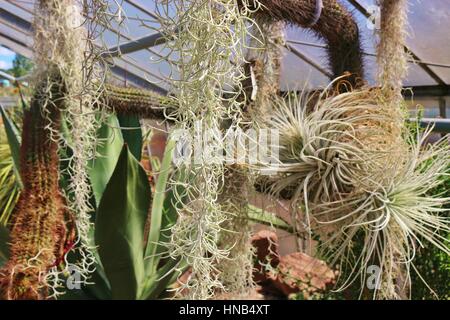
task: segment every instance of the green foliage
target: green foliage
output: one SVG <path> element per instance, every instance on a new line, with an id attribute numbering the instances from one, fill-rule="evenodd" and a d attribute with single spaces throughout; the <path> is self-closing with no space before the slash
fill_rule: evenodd
<path id="1" fill-rule="evenodd" d="M 33 61 L 29 59 L 17 53 L 12 63 L 13 67 L 7 71 L 11 74 L 16 78 L 21 77 L 29 73 L 33 67 Z"/>
<path id="2" fill-rule="evenodd" d="M 16 126 L 12 120 L 8 115 L 3 107 L 4 106 L 0 106 L 1 116 L 2 114 L 3 123 L 7 138 L 11 155 L 14 165 L 16 175 L 16 179 L 20 182 L 19 167 L 20 169 L 20 151 L 21 137 L 19 132 Z"/>
<path id="3" fill-rule="evenodd" d="M 173 142 L 169 143 L 156 181 L 156 192 L 151 210 L 151 222 L 149 234 L 145 228 L 152 199 L 147 175 L 128 147 L 133 146 L 136 154 L 142 143 L 142 134 L 131 134 L 124 139 L 117 117 L 111 114 L 97 133 L 100 141 L 97 147 L 97 158 L 89 164 L 92 195 L 96 199 L 95 212 L 91 212 L 97 218 L 90 232 L 90 243 L 98 249 L 93 251 L 96 258 L 96 270 L 91 274 L 90 285 L 84 285 L 80 290 L 67 290 L 62 299 L 155 299 L 165 292 L 166 288 L 176 280 L 180 271 L 186 269 L 186 264 L 181 261 L 168 258 L 167 249 L 162 243 L 170 236 L 169 227 L 176 222 L 176 211 L 174 207 L 173 190 L 167 191 L 167 181 L 171 173 L 171 169 Z M 1 146 L 11 147 L 18 152 L 20 148 L 19 131 L 6 113 L 2 112 L 8 137 L 8 142 L 3 138 Z M 7 260 L 7 229 L 0 229 L 0 265 Z M 14 167 L 18 170 L 18 165 L 13 160 L 11 153 L 5 153 L 5 159 L 9 161 L 11 176 Z M 69 262 L 81 259 L 77 252 L 68 255 Z M 63 160 L 60 166 L 63 174 L 69 160 Z M 67 175 L 61 174 L 61 186 L 67 188 L 68 184 L 63 182 Z M 69 145 L 63 152 L 66 157 L 70 157 L 71 150 Z M 128 125 L 140 125 L 128 119 Z M 66 140 L 65 132 L 66 128 L 62 126 L 62 135 Z M 6 181 L 0 180 L 0 186 L 4 186 Z M 135 132 L 142 132 L 139 126 Z M 65 194 L 70 194 L 67 189 Z"/>
<path id="4" fill-rule="evenodd" d="M 3 226 L 0 226 L 0 268 L 5 264 L 9 257 L 9 250 L 8 246 L 9 238 L 9 232 L 7 228 Z"/>
<path id="5" fill-rule="evenodd" d="M 135 115 L 126 115 L 118 114 L 117 117 L 120 125 L 123 138 L 124 142 L 128 144 L 130 151 L 139 162 L 141 160 L 142 144 L 142 130 L 140 125 L 139 116 Z"/>
<path id="6" fill-rule="evenodd" d="M 18 168 L 20 140 L 17 129 L 9 116 L 2 107 L 0 107 L 3 121 L 3 128 L 0 128 L 0 225 L 6 225 L 9 218 L 19 197 L 21 187 L 20 178 L 17 168 Z"/>
<path id="7" fill-rule="evenodd" d="M 248 207 L 248 216 L 251 221 L 269 226 L 292 233 L 295 232 L 293 227 L 287 222 L 281 218 L 270 212 L 264 211 L 266 210 L 261 209 L 249 204 Z"/>
<path id="8" fill-rule="evenodd" d="M 156 185 L 156 192 L 153 199 L 151 214 L 150 230 L 145 253 L 148 259 L 146 266 L 148 272 L 153 274 L 158 266 L 159 258 L 157 255 L 157 245 L 160 241 L 160 234 L 162 225 L 166 230 L 167 226 L 163 226 L 163 214 L 160 213 L 167 213 L 165 210 L 164 204 L 166 188 L 169 176 L 169 169 L 173 153 L 174 141 L 169 141 L 168 145 L 167 145 L 160 172 Z"/>
<path id="9" fill-rule="evenodd" d="M 114 165 L 110 178 L 106 181 L 106 185 L 97 184 L 100 202 L 96 211 L 95 232 L 95 244 L 98 248 L 99 258 L 93 280 L 96 284 L 83 287 L 83 294 L 93 299 L 154 299 L 163 294 L 166 288 L 177 279 L 179 273 L 174 269 L 183 270 L 187 267 L 181 261 L 167 258 L 167 249 L 161 245 L 163 239 L 167 238 L 168 227 L 175 222 L 172 194 L 170 189 L 167 193 L 167 182 L 171 169 L 173 142 L 169 142 L 157 179 L 155 194 L 152 199 L 147 175 L 126 144 L 122 144 L 122 148 L 119 152 L 116 146 L 105 150 L 104 146 L 100 146 L 104 152 L 102 158 L 96 159 L 109 163 L 96 164 L 98 169 L 92 169 L 91 174 L 105 174 L 111 169 L 112 159 L 118 159 Z M 118 120 L 109 118 L 108 125 L 98 132 L 105 137 L 115 136 L 113 143 L 123 140 L 117 126 L 111 125 Z M 148 219 L 151 200 L 152 201 L 150 229 L 148 235 L 144 225 Z M 128 142 L 138 144 L 136 141 L 131 141 L 129 136 Z M 78 298 L 72 295 L 68 298 Z M 103 181 L 107 180 L 102 176 Z"/>
<path id="10" fill-rule="evenodd" d="M 437 298 L 446 300 L 450 299 L 450 256 L 426 242 L 424 248 L 420 248 L 414 262 L 415 269 L 411 274 L 412 288 L 411 297 L 416 300 L 429 299 L 437 299 Z M 450 197 L 450 176 L 443 177 L 444 183 L 434 190 L 433 193 L 437 194 L 441 194 L 445 197 Z M 446 236 L 448 241 L 450 242 L 450 233 L 446 235 L 442 233 L 442 236 Z M 434 292 L 430 292 L 430 287 Z M 450 166 L 448 172 L 450 175 Z"/>
<path id="11" fill-rule="evenodd" d="M 111 285 L 113 299 L 135 299 L 140 296 L 145 275 L 144 268 L 144 256 L 143 245 L 145 221 L 150 203 L 150 189 L 146 173 L 129 151 L 128 147 L 124 145 L 113 173 L 103 193 L 96 215 L 95 240 L 103 267 Z"/>
<path id="12" fill-rule="evenodd" d="M 89 163 L 89 174 L 92 188 L 97 205 L 99 205 L 103 193 L 110 178 L 111 178 L 124 142 L 124 140 L 119 129 L 119 122 L 116 116 L 108 116 L 100 128 L 97 133 L 98 141 L 96 158 Z"/>

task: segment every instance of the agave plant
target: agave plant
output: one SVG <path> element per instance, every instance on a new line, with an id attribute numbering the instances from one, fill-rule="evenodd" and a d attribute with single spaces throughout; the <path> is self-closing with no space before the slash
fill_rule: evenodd
<path id="1" fill-rule="evenodd" d="M 165 244 L 170 236 L 170 228 L 176 221 L 175 203 L 180 203 L 181 199 L 174 200 L 173 190 L 167 190 L 167 181 L 172 173 L 171 164 L 174 142 L 169 142 L 158 173 L 154 194 L 151 195 L 148 175 L 138 161 L 142 147 L 142 139 L 137 118 L 120 116 L 120 120 L 111 114 L 97 133 L 100 142 L 97 148 L 98 156 L 89 165 L 92 190 L 91 198 L 94 207 L 92 228 L 89 233 L 91 245 L 96 247 L 94 271 L 91 285 L 83 285 L 81 289 L 75 291 L 67 290 L 66 283 L 70 280 L 75 287 L 81 286 L 83 282 L 76 270 L 67 278 L 56 278 L 50 285 L 54 291 L 49 293 L 49 297 L 100 299 L 148 299 L 155 298 L 164 293 L 168 285 L 174 283 L 180 274 L 186 267 L 182 260 L 170 259 Z M 0 262 L 3 264 L 15 252 L 9 252 L 8 228 L 2 229 Z M 63 160 L 61 166 L 60 184 L 65 188 L 66 195 L 70 197 L 66 173 L 67 161 Z M 59 268 L 78 259 L 81 252 L 74 252 L 66 258 L 55 261 L 54 267 Z M 20 131 L 4 113 L 11 133 Z M 19 144 L 18 136 L 14 135 L 10 143 Z M 70 142 L 65 152 L 70 153 Z M 182 190 L 178 187 L 177 193 L 182 195 Z M 7 159 L 12 162 L 13 157 Z"/>

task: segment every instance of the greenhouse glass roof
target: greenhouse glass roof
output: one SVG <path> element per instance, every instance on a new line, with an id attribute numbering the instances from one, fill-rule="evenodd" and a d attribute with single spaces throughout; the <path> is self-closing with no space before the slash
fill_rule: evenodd
<path id="1" fill-rule="evenodd" d="M 409 35 L 406 45 L 411 54 L 409 74 L 404 83 L 405 87 L 416 86 L 415 95 L 432 96 L 446 96 L 450 95 L 450 22 L 450 0 L 411 0 L 409 14 Z M 161 46 L 153 46 L 151 35 L 157 33 L 158 26 L 155 21 L 155 0 L 123 0 L 122 7 L 126 17 L 122 25 L 118 24 L 104 34 L 104 42 L 111 47 L 133 43 L 129 46 L 130 52 L 114 59 L 115 65 L 113 69 L 115 75 L 123 81 L 163 92 L 169 88 L 165 79 L 170 69 L 168 63 L 159 61 Z M 305 29 L 289 26 L 286 31 L 287 40 L 282 68 L 281 88 L 285 90 L 303 87 L 305 82 L 314 87 L 326 85 L 329 80 L 327 76 L 330 72 L 323 42 Z M 32 57 L 32 19 L 34 0 L 0 0 L 0 44 L 27 57 Z M 371 84 L 375 83 L 374 79 L 377 68 L 375 54 L 376 36 L 371 19 L 376 11 L 375 0 L 340 0 L 352 12 L 359 26 L 365 59 L 366 78 Z"/>

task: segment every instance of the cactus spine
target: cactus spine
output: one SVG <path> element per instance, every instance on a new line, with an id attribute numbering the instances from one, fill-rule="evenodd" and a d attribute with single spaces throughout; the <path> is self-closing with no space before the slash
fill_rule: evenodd
<path id="1" fill-rule="evenodd" d="M 46 281 L 46 276 L 49 269 L 59 264 L 67 246 L 71 240 L 66 237 L 69 232 L 67 223 L 68 213 L 65 206 L 65 201 L 59 189 L 59 168 L 58 145 L 52 138 L 51 130 L 60 128 L 61 114 L 59 107 L 61 100 L 61 94 L 55 91 L 52 106 L 48 106 L 50 112 L 45 116 L 40 99 L 34 99 L 30 110 L 25 111 L 22 136 L 21 157 L 21 178 L 23 182 L 23 189 L 13 215 L 11 230 L 10 259 L 6 265 L 0 272 L 1 294 L 3 299 L 45 299 L 48 294 L 48 285 Z M 59 89 L 57 85 L 53 85 L 52 89 Z"/>

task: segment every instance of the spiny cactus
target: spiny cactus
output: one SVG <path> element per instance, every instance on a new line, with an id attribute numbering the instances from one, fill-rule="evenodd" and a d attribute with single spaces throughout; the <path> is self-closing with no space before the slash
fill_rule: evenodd
<path id="1" fill-rule="evenodd" d="M 53 98 L 54 104 L 47 106 L 49 113 L 44 114 L 39 97 L 33 100 L 30 110 L 25 111 L 22 137 L 20 173 L 23 184 L 23 189 L 12 217 L 11 226 L 10 259 L 6 265 L 0 272 L 0 296 L 5 299 L 46 299 L 48 292 L 48 286 L 45 279 L 49 269 L 59 264 L 73 240 L 74 235 L 66 223 L 69 216 L 65 206 L 65 201 L 59 190 L 59 168 L 58 145 L 52 138 L 52 130 L 58 130 L 61 120 L 61 115 L 57 96 Z"/>
<path id="2" fill-rule="evenodd" d="M 283 21 L 303 27 L 311 29 L 317 36 L 324 39 L 328 46 L 327 51 L 329 58 L 330 67 L 333 73 L 333 77 L 336 78 L 348 72 L 351 74 L 346 80 L 354 87 L 360 86 L 364 75 L 363 68 L 363 63 L 359 31 L 357 24 L 351 14 L 340 3 L 335 0 L 323 0 L 323 8 L 319 18 L 315 24 L 311 25 L 317 17 L 316 0 L 260 0 L 259 2 L 263 5 L 262 9 L 257 14 L 263 15 L 275 21 Z"/>
<path id="3" fill-rule="evenodd" d="M 165 111 L 170 109 L 171 105 L 171 101 L 170 97 L 166 97 L 154 92 L 145 89 L 127 88 L 115 86 L 111 84 L 106 84 L 105 89 L 102 96 L 101 95 L 100 107 L 106 108 L 118 113 L 125 114 L 135 114 L 145 118 L 165 119 Z M 170 111 L 168 111 L 168 115 L 170 118 Z"/>

